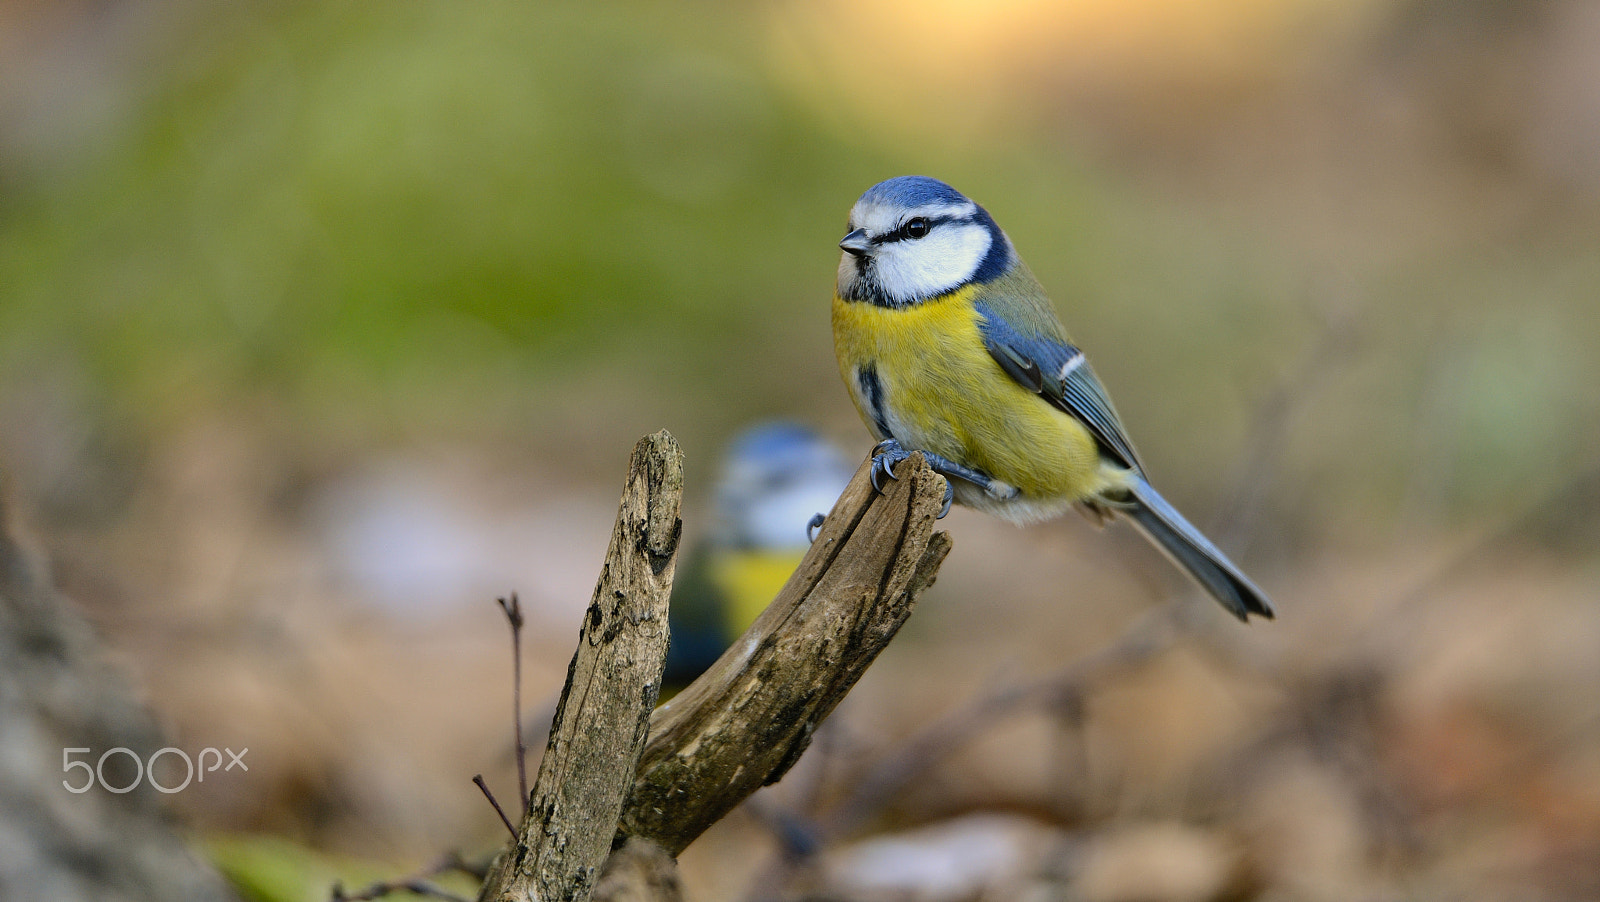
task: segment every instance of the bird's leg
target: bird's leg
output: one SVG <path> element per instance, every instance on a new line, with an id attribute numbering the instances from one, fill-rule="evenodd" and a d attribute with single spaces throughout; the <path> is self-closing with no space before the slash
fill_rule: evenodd
<path id="1" fill-rule="evenodd" d="M 807 525 L 806 532 L 809 542 L 815 542 L 815 531 L 825 524 L 826 519 L 826 515 L 822 513 L 816 513 L 810 520 Z"/>
<path id="2" fill-rule="evenodd" d="M 938 517 L 942 519 L 948 512 L 953 500 L 953 487 L 950 480 L 957 478 L 974 485 L 992 495 L 996 494 L 998 490 L 1007 490 L 1014 495 L 1015 490 L 1005 486 L 981 471 L 958 464 L 940 455 L 924 451 L 924 456 L 932 469 L 945 477 L 947 481 L 944 505 Z"/>

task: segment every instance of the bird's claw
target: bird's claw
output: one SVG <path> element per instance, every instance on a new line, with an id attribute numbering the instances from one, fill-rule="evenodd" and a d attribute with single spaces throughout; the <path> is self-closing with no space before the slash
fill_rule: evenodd
<path id="1" fill-rule="evenodd" d="M 806 532 L 809 542 L 815 542 L 815 531 L 821 527 L 826 522 L 826 515 L 822 513 L 817 513 L 809 521 L 806 528 Z"/>
<path id="2" fill-rule="evenodd" d="M 873 448 L 873 464 L 868 478 L 875 491 L 882 494 L 884 490 L 883 483 L 884 478 L 897 479 L 893 469 L 896 464 L 909 458 L 909 454 L 895 439 L 886 439 Z"/>
<path id="3" fill-rule="evenodd" d="M 897 440 L 891 438 L 881 442 L 873 448 L 873 462 L 869 477 L 874 490 L 882 495 L 884 478 L 897 479 L 892 467 L 911 456 Z M 939 470 L 941 465 L 959 475 L 977 474 L 973 471 L 957 467 L 938 455 L 930 455 L 925 453 L 934 469 L 946 477 L 946 482 L 943 503 L 937 519 L 943 519 L 951 509 L 954 495 L 951 474 Z"/>

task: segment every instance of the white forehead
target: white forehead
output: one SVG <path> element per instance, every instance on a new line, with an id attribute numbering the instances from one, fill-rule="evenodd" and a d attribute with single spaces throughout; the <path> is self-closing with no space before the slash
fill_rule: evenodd
<path id="1" fill-rule="evenodd" d="M 856 203 L 849 214 L 849 223 L 852 228 L 863 228 L 871 235 L 880 235 L 894 230 L 910 218 L 921 217 L 932 219 L 947 218 L 961 219 L 975 214 L 978 208 L 975 203 L 968 201 L 958 203 L 942 202 L 932 202 L 912 207 L 899 204 L 863 198 Z"/>

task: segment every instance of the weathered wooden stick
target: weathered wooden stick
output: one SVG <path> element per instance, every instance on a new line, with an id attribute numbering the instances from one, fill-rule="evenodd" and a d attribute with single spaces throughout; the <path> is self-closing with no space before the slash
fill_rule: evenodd
<path id="1" fill-rule="evenodd" d="M 649 839 L 674 856 L 759 787 L 778 781 L 805 750 L 818 724 L 832 711 L 908 617 L 920 593 L 930 585 L 951 544 L 946 534 L 932 530 L 944 498 L 945 482 L 917 454 L 897 466 L 897 477 L 880 496 L 867 480 L 871 462 L 864 463 L 831 512 L 807 556 L 775 600 L 735 644 L 700 679 L 655 712 L 619 833 Z"/>
<path id="2" fill-rule="evenodd" d="M 611 846 L 619 816 L 631 786 L 657 698 L 668 639 L 667 612 L 681 525 L 678 515 L 682 491 L 682 455 L 673 436 L 663 431 L 641 440 L 634 450 L 626 486 L 604 566 L 585 618 L 516 848 L 492 868 L 479 899 L 513 902 L 588 899 Z"/>

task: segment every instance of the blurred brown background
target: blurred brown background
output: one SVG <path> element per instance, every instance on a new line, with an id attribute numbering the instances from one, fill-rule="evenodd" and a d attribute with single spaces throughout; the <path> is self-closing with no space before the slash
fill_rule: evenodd
<path id="1" fill-rule="evenodd" d="M 511 798 L 508 641 L 492 598 L 516 589 L 531 614 L 525 699 L 556 693 L 598 568 L 633 440 L 664 425 L 688 453 L 687 532 L 702 530 L 721 444 L 747 422 L 781 415 L 813 424 L 856 454 L 870 445 L 837 379 L 826 312 L 845 213 L 862 189 L 898 173 L 939 176 L 987 206 L 1016 242 L 1111 389 L 1157 484 L 1274 596 L 1281 619 L 1243 629 L 1213 609 L 1141 663 L 990 723 L 881 802 L 784 892 L 867 899 L 1590 899 L 1600 895 L 1600 158 L 1600 3 L 1583 0 L 1150 0 L 547 4 L 84 2 L 0 2 L 0 474 L 13 509 L 178 748 L 248 747 L 251 770 L 170 797 L 186 824 L 232 868 L 270 844 L 317 853 L 286 867 L 318 899 L 346 856 L 410 868 L 445 848 L 491 849 L 501 828 L 468 780 L 479 771 Z M 910 625 L 835 717 L 832 739 L 766 802 L 777 810 L 824 810 L 930 722 L 1100 650 L 1187 586 L 1121 526 L 1099 534 L 1076 518 L 1023 531 L 959 510 L 946 521 L 956 548 Z M 776 873 L 771 829 L 739 813 L 683 856 L 693 899 L 741 899 Z M 889 879 L 920 853 L 954 864 L 921 890 Z"/>

